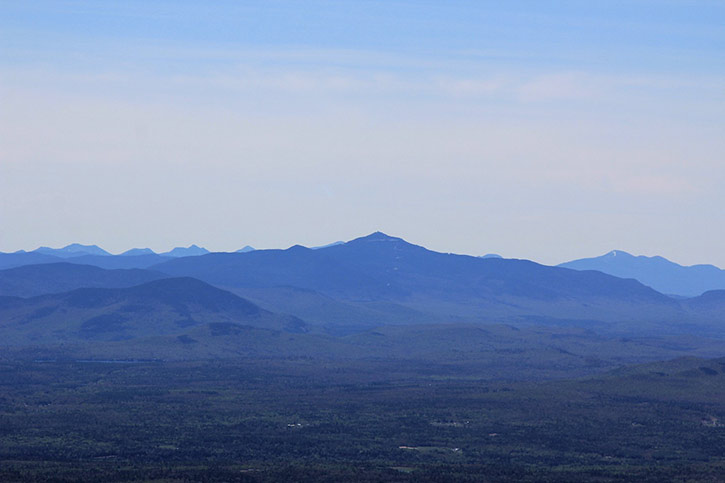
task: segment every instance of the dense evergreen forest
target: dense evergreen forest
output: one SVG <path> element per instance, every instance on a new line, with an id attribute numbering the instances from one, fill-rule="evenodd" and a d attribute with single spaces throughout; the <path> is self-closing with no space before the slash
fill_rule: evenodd
<path id="1" fill-rule="evenodd" d="M 488 369 L 413 361 L 256 360 L 173 363 L 116 361 L 99 362 L 65 361 L 5 362 L 0 371 L 0 481 L 10 481 L 492 481 L 723 481 L 725 466 L 725 361 L 684 358 L 669 362 L 629 367 L 582 379 L 541 382 L 504 382 Z"/>

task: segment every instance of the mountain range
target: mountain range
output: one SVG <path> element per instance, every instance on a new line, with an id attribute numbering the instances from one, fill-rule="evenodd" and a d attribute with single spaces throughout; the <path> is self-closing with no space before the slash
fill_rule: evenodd
<path id="1" fill-rule="evenodd" d="M 631 278 L 666 295 L 681 297 L 694 297 L 710 290 L 725 289 L 725 271 L 711 265 L 684 266 L 670 261 L 662 257 L 635 256 L 620 250 L 614 250 L 602 256 L 568 261 L 557 266 L 581 271 L 594 270 L 621 278 Z M 111 269 L 147 268 L 175 258 L 206 255 L 210 253 L 207 249 L 194 245 L 187 247 L 177 247 L 167 252 L 157 253 L 148 248 L 133 248 L 119 255 L 113 255 L 95 245 L 83 245 L 75 243 L 59 249 L 44 247 L 31 251 L 20 251 L 13 253 L 0 253 L 0 269 L 26 265 L 66 261 L 71 263 L 91 265 Z M 309 248 L 313 250 L 321 250 L 346 245 L 346 242 L 338 241 L 330 244 Z M 257 250 L 248 245 L 233 253 L 246 253 Z M 488 254 L 478 258 L 503 258 L 496 254 Z"/>
<path id="2" fill-rule="evenodd" d="M 621 334 L 663 333 L 676 334 L 687 332 L 717 334 L 725 332 L 721 316 L 725 301 L 716 291 L 688 300 L 680 300 L 663 294 L 632 279 L 623 279 L 596 271 L 580 271 L 537 264 L 531 261 L 490 257 L 486 258 L 439 253 L 378 232 L 349 242 L 316 249 L 294 246 L 285 250 L 257 250 L 241 253 L 218 253 L 178 258 L 162 257 L 158 255 L 122 256 L 82 256 L 81 260 L 119 262 L 130 259 L 144 258 L 146 269 L 103 269 L 71 263 L 61 263 L 24 266 L 0 271 L 0 295 L 29 297 L 81 288 L 123 288 L 163 278 L 190 277 L 231 292 L 271 312 L 289 314 L 336 335 L 350 334 L 385 325 L 468 323 L 574 326 Z"/>
<path id="3" fill-rule="evenodd" d="M 92 255 L 107 256 L 111 254 L 96 245 L 84 245 L 75 243 L 59 249 L 57 249 L 46 247 L 39 247 L 33 252 L 55 256 L 62 258 L 69 258 L 84 255 Z"/>
<path id="4" fill-rule="evenodd" d="M 632 278 L 662 293 L 690 297 L 698 296 L 709 290 L 725 289 L 725 271 L 713 265 L 703 265 L 683 266 L 668 260 L 660 256 L 649 257 L 645 256 L 635 256 L 620 250 L 614 250 L 606 254 L 598 257 L 580 259 L 560 264 L 561 267 L 579 270 L 595 270 L 622 278 Z"/>
<path id="5" fill-rule="evenodd" d="M 96 245 L 85 245 L 74 243 L 61 248 L 40 247 L 32 251 L 21 250 L 11 253 L 0 252 L 0 268 L 8 268 L 33 263 L 41 263 L 55 261 L 61 259 L 68 260 L 74 263 L 80 262 L 97 261 L 102 257 L 114 258 L 119 256 L 128 257 L 146 257 L 150 256 L 165 257 L 179 257 L 196 256 L 211 253 L 207 249 L 193 244 L 188 247 L 176 247 L 169 251 L 158 254 L 149 248 L 133 248 L 118 255 L 114 255 Z M 248 251 L 253 248 L 248 246 L 239 251 Z M 130 263 L 126 261 L 117 263 Z"/>
<path id="6" fill-rule="evenodd" d="M 17 267 L 34 264 L 43 264 L 57 262 L 65 262 L 77 264 L 90 265 L 110 269 L 120 269 L 145 268 L 163 261 L 178 257 L 198 256 L 209 253 L 207 249 L 192 245 L 188 247 L 178 247 L 168 252 L 158 254 L 147 248 L 137 248 L 131 249 L 118 255 L 113 255 L 94 245 L 88 246 L 74 244 L 60 249 L 42 248 L 32 251 L 20 251 L 12 253 L 0 253 L 0 269 Z"/>
<path id="7" fill-rule="evenodd" d="M 598 271 L 546 266 L 523 260 L 438 253 L 377 231 L 365 237 L 316 249 L 294 246 L 284 250 L 255 250 L 237 253 L 213 253 L 177 258 L 148 253 L 128 256 L 82 255 L 54 263 L 38 263 L 0 270 L 0 344 L 15 347 L 53 347 L 101 356 L 104 350 L 118 355 L 172 358 L 238 356 L 246 354 L 333 357 L 425 357 L 425 353 L 447 358 L 480 358 L 511 351 L 553 363 L 560 359 L 579 368 L 590 355 L 632 361 L 636 356 L 719 355 L 725 336 L 725 290 L 715 290 L 687 299 L 671 297 L 630 278 L 621 278 Z M 118 269 L 115 265 L 142 258 L 146 268 Z M 29 252 L 13 254 L 22 257 L 59 259 L 46 254 Z M 95 266 L 105 260 L 111 268 Z"/>
<path id="8" fill-rule="evenodd" d="M 685 314 L 679 302 L 634 280 L 625 280 L 595 271 L 580 271 L 542 265 L 526 260 L 487 258 L 438 253 L 382 233 L 375 233 L 346 243 L 315 250 L 296 245 L 285 250 L 259 250 L 243 254 L 215 253 L 199 257 L 170 260 L 153 266 L 155 270 L 174 276 L 190 276 L 244 295 L 271 310 L 282 310 L 308 320 L 339 327 L 340 322 L 330 317 L 327 311 L 334 302 L 336 311 L 355 314 L 365 312 L 368 326 L 424 322 L 466 322 L 551 323 L 613 328 L 646 329 L 655 324 L 675 330 Z"/>
<path id="9" fill-rule="evenodd" d="M 311 357 L 334 360 L 415 360 L 440 363 L 471 364 L 513 379 L 587 374 L 622 364 L 691 355 L 712 357 L 723 353 L 723 344 L 715 340 L 689 336 L 667 337 L 653 335 L 635 338 L 610 337 L 582 328 L 453 323 L 378 327 L 340 336 L 331 335 L 321 327 L 308 324 L 294 316 L 274 314 L 245 299 L 192 278 L 165 278 L 127 288 L 81 288 L 62 293 L 28 297 L 0 297 L 0 333 L 5 356 L 53 357 L 188 360 L 258 357 Z"/>

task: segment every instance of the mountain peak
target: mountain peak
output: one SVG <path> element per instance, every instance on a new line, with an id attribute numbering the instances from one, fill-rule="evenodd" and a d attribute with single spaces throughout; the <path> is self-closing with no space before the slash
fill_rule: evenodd
<path id="1" fill-rule="evenodd" d="M 393 237 L 379 231 L 377 231 L 369 235 L 351 240 L 351 242 L 396 242 L 405 241 L 402 239 L 397 237 Z"/>
<path id="2" fill-rule="evenodd" d="M 160 254 L 173 257 L 183 257 L 204 255 L 210 253 L 207 249 L 198 246 L 193 244 L 188 247 L 176 247 L 170 251 Z"/>
<path id="3" fill-rule="evenodd" d="M 630 253 L 620 250 L 613 250 L 609 252 L 604 256 L 614 257 L 619 256 L 631 257 L 632 256 Z"/>

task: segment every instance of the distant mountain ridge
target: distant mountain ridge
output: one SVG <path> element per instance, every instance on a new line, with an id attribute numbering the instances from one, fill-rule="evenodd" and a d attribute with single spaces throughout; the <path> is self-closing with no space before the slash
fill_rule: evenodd
<path id="1" fill-rule="evenodd" d="M 207 249 L 196 245 L 192 245 L 188 247 L 177 247 L 167 252 L 158 254 L 149 248 L 133 248 L 117 255 L 112 254 L 95 245 L 88 245 L 72 244 L 60 249 L 44 247 L 31 251 L 20 250 L 13 253 L 0 252 L 0 270 L 26 265 L 65 262 L 95 266 L 108 269 L 121 269 L 144 268 L 174 258 L 190 256 L 197 256 L 210 253 Z"/>
<path id="2" fill-rule="evenodd" d="M 599 271 L 546 266 L 526 260 L 480 257 L 435 252 L 393 236 L 377 232 L 347 242 L 314 249 L 296 245 L 284 250 L 256 250 L 240 253 L 209 253 L 194 244 L 188 249 L 192 256 L 174 257 L 151 253 L 135 255 L 83 255 L 65 259 L 40 253 L 0 254 L 0 269 L 8 258 L 33 263 L 65 261 L 64 265 L 0 272 L 0 294 L 31 296 L 83 287 L 119 288 L 157 278 L 192 277 L 244 297 L 272 312 L 287 313 L 325 327 L 330 333 L 347 334 L 377 326 L 428 323 L 509 323 L 519 325 L 568 325 L 627 334 L 657 330 L 680 334 L 688 331 L 725 332 L 719 297 L 711 294 L 709 303 L 687 303 L 666 295 L 632 278 L 622 278 Z M 117 271 L 112 273 L 69 267 L 67 263 L 91 265 L 107 269 L 134 268 L 150 269 L 150 273 Z M 621 252 L 616 252 L 611 258 L 626 258 Z M 654 260 L 673 265 L 660 257 Z"/>
<path id="3" fill-rule="evenodd" d="M 621 250 L 613 250 L 599 257 L 585 258 L 562 263 L 556 266 L 580 271 L 587 270 L 594 270 L 620 278 L 631 278 L 664 294 L 685 297 L 694 297 L 711 290 L 725 289 L 725 271 L 713 265 L 705 264 L 689 266 L 680 265 L 660 256 L 635 256 Z M 11 253 L 0 252 L 0 270 L 27 265 L 60 262 L 68 262 L 95 266 L 108 269 L 120 269 L 147 268 L 171 259 L 205 255 L 212 253 L 207 249 L 194 244 L 187 247 L 176 247 L 166 252 L 158 253 L 149 248 L 133 248 L 117 255 L 112 254 L 97 245 L 86 245 L 74 243 L 61 248 L 40 247 L 31 251 L 21 250 Z M 310 247 L 311 250 L 323 250 L 346 245 L 346 242 L 338 241 L 326 245 Z M 247 253 L 258 250 L 248 245 L 233 253 Z M 485 259 L 502 258 L 498 254 L 490 253 L 477 258 Z M 382 240 L 404 241 L 402 239 L 386 236 Z M 300 244 L 294 247 L 304 248 Z"/>
<path id="4" fill-rule="evenodd" d="M 582 271 L 546 266 L 525 260 L 475 257 L 434 252 L 379 232 L 349 242 L 315 250 L 296 245 L 285 250 L 258 250 L 244 254 L 218 253 L 172 260 L 153 266 L 153 269 L 175 276 L 191 276 L 221 287 L 258 297 L 271 310 L 279 310 L 317 320 L 324 320 L 329 300 L 379 313 L 379 317 L 369 323 L 377 325 L 411 323 L 418 317 L 452 321 L 474 321 L 543 324 L 565 324 L 627 331 L 669 327 L 673 330 L 691 315 L 679 302 L 631 279 L 622 279 L 596 271 Z M 708 321 L 708 328 L 722 330 L 714 321 Z M 283 292 L 280 287 L 294 287 L 301 290 Z"/>
<path id="5" fill-rule="evenodd" d="M 63 292 L 81 288 L 121 288 L 133 286 L 163 278 L 169 278 L 164 274 L 150 270 L 134 269 L 118 269 L 108 270 L 94 266 L 63 262 L 47 264 L 34 264 L 0 270 L 0 296 L 32 297 L 46 294 Z"/>
<path id="6" fill-rule="evenodd" d="M 346 243 L 343 241 L 338 241 L 334 242 L 323 245 L 318 246 L 310 247 L 312 249 L 321 249 L 328 248 L 334 246 L 340 245 Z"/>
<path id="7" fill-rule="evenodd" d="M 156 254 L 152 249 L 148 248 L 132 248 L 118 255 L 121 256 L 132 256 L 151 255 Z"/>
<path id="8" fill-rule="evenodd" d="M 38 247 L 34 252 L 43 254 L 56 256 L 62 258 L 67 258 L 85 255 L 104 256 L 112 255 L 110 253 L 96 245 L 84 245 L 76 243 L 73 243 L 62 248 L 56 249 L 48 247 Z"/>
<path id="9" fill-rule="evenodd" d="M 614 250 L 602 256 L 575 260 L 557 266 L 577 270 L 595 270 L 622 278 L 629 278 L 634 279 L 662 293 L 690 297 L 698 296 L 710 290 L 725 289 L 725 271 L 712 265 L 703 265 L 683 266 L 668 260 L 660 256 L 649 257 L 645 256 L 635 256 L 620 250 Z"/>
<path id="10" fill-rule="evenodd" d="M 177 247 L 167 252 L 159 254 L 163 256 L 176 257 L 180 257 L 197 256 L 204 255 L 210 253 L 206 248 L 200 247 L 194 244 L 193 244 L 188 247 Z"/>

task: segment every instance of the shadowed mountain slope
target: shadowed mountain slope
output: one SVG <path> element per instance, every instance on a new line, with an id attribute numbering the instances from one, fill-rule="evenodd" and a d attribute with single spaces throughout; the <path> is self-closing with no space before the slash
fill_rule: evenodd
<path id="1" fill-rule="evenodd" d="M 381 301 L 364 303 L 338 300 L 313 290 L 287 286 L 266 288 L 229 288 L 230 291 L 247 299 L 271 311 L 296 315 L 312 325 L 322 326 L 329 334 L 344 335 L 358 332 L 383 325 L 394 324 L 448 323 L 455 321 L 455 317 L 437 315 L 423 312 L 392 302 Z"/>
<path id="2" fill-rule="evenodd" d="M 615 250 L 599 257 L 580 259 L 560 264 L 558 266 L 578 270 L 595 270 L 618 277 L 635 279 L 648 286 L 662 293 L 691 297 L 699 295 L 709 290 L 720 289 L 725 289 L 725 271 L 711 265 L 703 265 L 683 266 L 661 257 L 634 256 L 624 251 Z"/>
<path id="3" fill-rule="evenodd" d="M 681 302 L 682 305 L 692 312 L 698 314 L 702 317 L 713 319 L 725 320 L 725 290 L 714 290 L 706 292 L 700 296 L 688 299 Z"/>
<path id="4" fill-rule="evenodd" d="M 19 251 L 21 252 L 7 253 L 0 253 L 0 269 L 4 269 L 22 266 L 32 264 L 41 264 L 62 262 L 66 261 L 59 257 L 35 252 L 31 252 Z"/>
<path id="5" fill-rule="evenodd" d="M 156 254 L 143 254 L 139 255 L 123 255 L 105 256 L 85 255 L 66 260 L 69 262 L 80 264 L 91 265 L 107 269 L 129 269 L 136 268 L 143 269 L 173 258 Z"/>
<path id="6" fill-rule="evenodd" d="M 45 295 L 26 299 L 7 297 L 0 298 L 0 333 L 5 344 L 20 345 L 56 344 L 66 342 L 118 340 L 181 334 L 193 327 L 211 323 L 225 323 L 283 330 L 306 331 L 305 324 L 297 318 L 273 314 L 240 297 L 192 278 L 172 278 L 158 280 L 128 288 L 83 288 L 60 294 Z"/>
<path id="7" fill-rule="evenodd" d="M 46 294 L 64 292 L 80 288 L 122 288 L 141 284 L 162 278 L 169 278 L 158 272 L 138 269 L 108 270 L 93 266 L 70 263 L 53 263 L 51 264 L 39 264 L 22 266 L 4 270 L 0 270 L 0 295 L 5 296 L 30 297 Z"/>
<path id="8" fill-rule="evenodd" d="M 601 394 L 608 394 L 621 400 L 637 401 L 642 405 L 663 401 L 672 406 L 695 402 L 708 402 L 711 408 L 713 403 L 722 404 L 722 395 L 725 391 L 725 358 L 721 357 L 715 359 L 687 356 L 670 360 L 654 362 L 620 368 L 587 380 L 561 382 L 560 386 L 565 392 L 566 386 Z M 692 422 L 704 428 L 722 428 L 721 416 L 716 412 L 702 414 Z"/>

